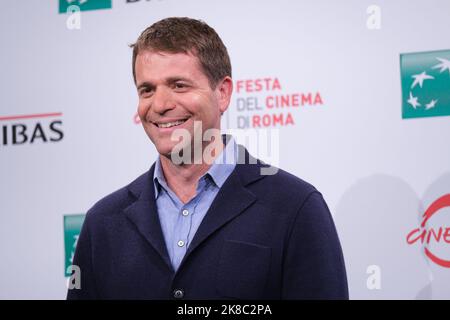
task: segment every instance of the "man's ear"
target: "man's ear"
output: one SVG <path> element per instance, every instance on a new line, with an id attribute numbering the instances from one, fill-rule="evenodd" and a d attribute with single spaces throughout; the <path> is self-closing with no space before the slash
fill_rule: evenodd
<path id="1" fill-rule="evenodd" d="M 231 99 L 233 88 L 233 83 L 231 77 L 227 76 L 225 78 L 220 81 L 217 85 L 216 89 L 219 99 L 219 109 L 221 114 L 223 114 L 228 108 Z"/>

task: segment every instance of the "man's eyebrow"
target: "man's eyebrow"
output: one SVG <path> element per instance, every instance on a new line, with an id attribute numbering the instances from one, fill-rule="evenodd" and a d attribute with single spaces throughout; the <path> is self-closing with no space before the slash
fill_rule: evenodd
<path id="1" fill-rule="evenodd" d="M 138 90 L 144 87 L 152 88 L 155 86 L 152 83 L 148 82 L 143 82 L 137 86 L 137 88 Z"/>
<path id="2" fill-rule="evenodd" d="M 194 83 L 189 79 L 184 77 L 170 77 L 166 79 L 165 78 L 165 83 L 168 84 L 172 84 L 179 81 L 183 81 L 188 83 L 190 84 Z M 141 83 L 137 86 L 137 90 L 138 90 L 144 87 L 151 88 L 155 88 L 155 86 L 153 83 L 146 81 Z"/>
<path id="3" fill-rule="evenodd" d="M 189 79 L 184 77 L 170 77 L 166 79 L 166 83 L 170 84 L 174 83 L 178 81 L 182 81 L 190 83 L 191 83 L 193 82 Z"/>

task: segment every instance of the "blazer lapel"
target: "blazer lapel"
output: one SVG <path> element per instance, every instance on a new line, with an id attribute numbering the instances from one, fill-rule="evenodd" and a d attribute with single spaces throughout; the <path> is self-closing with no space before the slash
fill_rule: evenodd
<path id="1" fill-rule="evenodd" d="M 124 210 L 127 217 L 136 227 L 139 232 L 156 251 L 171 270 L 173 270 L 167 250 L 157 210 L 155 198 L 153 180 L 154 164 L 149 171 L 141 177 L 142 180 L 134 183 L 130 188 L 131 192 L 139 196 L 138 200 Z M 139 189 L 141 190 L 139 195 Z"/>
<path id="2" fill-rule="evenodd" d="M 247 162 L 239 161 L 234 170 L 225 182 L 211 205 L 199 227 L 182 261 L 178 270 L 180 270 L 188 257 L 195 249 L 211 235 L 228 222 L 239 215 L 256 201 L 257 197 L 249 190 L 245 186 L 252 182 L 264 178 L 260 174 L 261 163 L 252 158 L 254 162 Z M 242 153 L 248 161 L 251 157 L 248 152 L 244 149 Z"/>

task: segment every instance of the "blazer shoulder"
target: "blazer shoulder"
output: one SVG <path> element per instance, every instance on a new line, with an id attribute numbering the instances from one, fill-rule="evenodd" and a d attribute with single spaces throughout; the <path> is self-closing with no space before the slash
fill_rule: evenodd
<path id="1" fill-rule="evenodd" d="M 283 215 L 295 215 L 311 195 L 317 193 L 321 198 L 321 193 L 310 183 L 282 169 L 271 166 L 271 170 L 272 174 L 262 176 L 260 172 L 260 166 L 257 165 L 253 167 L 246 167 L 246 170 L 252 172 L 253 179 L 249 179 L 250 183 L 247 184 L 247 188 L 260 200 L 260 204 L 265 205 L 273 211 L 278 213 L 283 212 Z M 272 170 L 274 168 L 277 170 Z"/>
<path id="2" fill-rule="evenodd" d="M 318 190 L 310 183 L 282 169 L 278 168 L 277 172 L 273 175 L 269 175 L 264 179 L 266 184 L 277 190 L 283 190 L 285 194 L 291 195 L 295 195 L 302 194 L 306 196 L 314 192 L 318 192 Z"/>

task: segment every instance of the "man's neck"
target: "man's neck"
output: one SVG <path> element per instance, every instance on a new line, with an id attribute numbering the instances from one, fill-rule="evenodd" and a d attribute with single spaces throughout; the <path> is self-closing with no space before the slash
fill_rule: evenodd
<path id="1" fill-rule="evenodd" d="M 178 197 L 183 203 L 187 203 L 196 195 L 196 191 L 199 179 L 208 171 L 212 164 L 212 163 L 209 164 L 202 159 L 201 164 L 190 163 L 192 164 L 182 164 L 178 165 L 173 163 L 169 157 L 165 156 L 160 156 L 161 166 L 164 176 L 169 187 Z M 220 143 L 212 159 L 213 162 L 221 153 L 224 148 L 224 144 Z"/>

